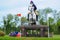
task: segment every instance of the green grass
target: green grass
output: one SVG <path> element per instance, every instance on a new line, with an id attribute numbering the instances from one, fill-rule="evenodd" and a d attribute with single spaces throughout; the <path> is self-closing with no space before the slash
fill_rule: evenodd
<path id="1" fill-rule="evenodd" d="M 19 38 L 15 37 L 3 36 L 5 37 L 0 37 L 0 40 L 60 40 L 60 35 L 54 35 L 54 36 L 49 38 L 45 37 L 21 37 Z"/>

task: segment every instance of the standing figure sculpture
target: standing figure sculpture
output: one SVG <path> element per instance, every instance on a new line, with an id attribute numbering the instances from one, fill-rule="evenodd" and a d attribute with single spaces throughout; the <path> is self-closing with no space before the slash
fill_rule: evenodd
<path id="1" fill-rule="evenodd" d="M 36 21 L 38 21 L 38 14 L 36 10 L 37 10 L 37 8 L 33 2 L 32 0 L 30 3 L 30 5 L 28 9 L 29 13 L 28 11 L 28 20 L 31 25 L 35 24 L 36 26 Z"/>

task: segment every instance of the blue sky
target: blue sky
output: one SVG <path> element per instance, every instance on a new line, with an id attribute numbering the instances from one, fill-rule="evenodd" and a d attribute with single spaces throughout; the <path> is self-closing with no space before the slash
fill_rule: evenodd
<path id="1" fill-rule="evenodd" d="M 0 0 L 0 21 L 2 21 L 3 16 L 5 16 L 10 13 L 14 15 L 20 13 L 23 15 L 21 16 L 27 16 L 29 3 L 30 3 L 30 0 Z M 59 11 L 60 11 L 60 0 L 31 0 L 34 2 L 38 9 L 43 9 L 49 7 L 53 9 L 55 9 Z"/>

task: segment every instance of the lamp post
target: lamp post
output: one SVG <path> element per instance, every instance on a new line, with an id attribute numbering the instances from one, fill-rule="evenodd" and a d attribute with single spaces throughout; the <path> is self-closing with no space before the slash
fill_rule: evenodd
<path id="1" fill-rule="evenodd" d="M 21 25 L 21 13 L 18 13 L 17 16 L 19 17 L 20 21 L 20 27 Z M 20 32 L 21 32 L 21 31 L 20 30 Z"/>
<path id="2" fill-rule="evenodd" d="M 48 39 L 50 35 L 49 32 L 49 25 L 50 27 L 49 22 L 49 17 L 47 22 L 48 28 Z"/>

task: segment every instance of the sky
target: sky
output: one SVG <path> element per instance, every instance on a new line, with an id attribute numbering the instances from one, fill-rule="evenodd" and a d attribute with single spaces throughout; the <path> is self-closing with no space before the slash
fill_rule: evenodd
<path id="1" fill-rule="evenodd" d="M 14 15 L 20 13 L 23 15 L 21 16 L 27 16 L 28 11 L 28 7 L 31 0 L 0 0 L 0 25 L 1 23 L 1 22 L 4 16 L 6 16 L 6 15 L 11 13 L 12 14 Z M 49 7 L 53 9 L 55 9 L 59 11 L 60 11 L 60 0 L 32 0 L 37 7 L 37 9 L 43 9 Z"/>

